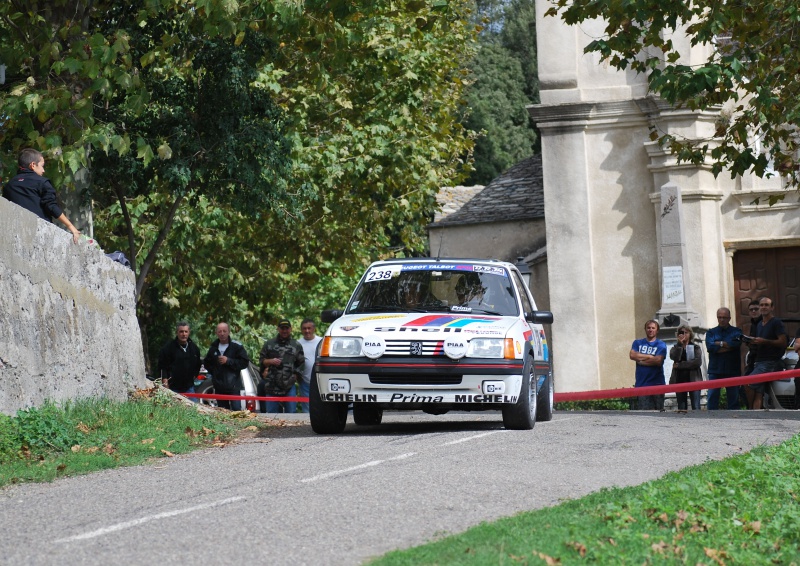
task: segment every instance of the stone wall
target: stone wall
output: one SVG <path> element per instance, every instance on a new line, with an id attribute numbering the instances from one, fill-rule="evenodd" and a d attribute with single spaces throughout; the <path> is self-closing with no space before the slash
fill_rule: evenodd
<path id="1" fill-rule="evenodd" d="M 123 400 L 130 389 L 147 387 L 141 338 L 135 308 L 133 271 L 107 258 L 101 250 L 83 243 L 73 244 L 69 233 L 40 219 L 18 206 L 0 198 L 0 350 L 0 412 L 13 415 L 19 409 L 42 404 L 47 399 L 61 401 L 83 397 L 106 397 Z"/>

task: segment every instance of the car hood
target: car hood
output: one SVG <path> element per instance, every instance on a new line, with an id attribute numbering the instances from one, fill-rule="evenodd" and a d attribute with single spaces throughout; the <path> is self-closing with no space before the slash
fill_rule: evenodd
<path id="1" fill-rule="evenodd" d="M 475 335 L 504 337 L 513 326 L 523 323 L 520 318 L 509 316 L 492 316 L 480 314 L 440 313 L 389 313 L 385 314 L 359 314 L 342 316 L 329 327 L 328 334 L 334 336 L 364 336 L 368 334 L 399 333 L 424 333 L 431 338 L 459 333 L 466 336 Z"/>

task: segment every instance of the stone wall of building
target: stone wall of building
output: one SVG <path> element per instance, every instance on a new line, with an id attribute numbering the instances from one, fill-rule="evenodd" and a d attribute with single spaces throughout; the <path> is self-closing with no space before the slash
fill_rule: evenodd
<path id="1" fill-rule="evenodd" d="M 541 103 L 528 108 L 541 134 L 550 309 L 555 313 L 552 331 L 557 392 L 627 387 L 634 383 L 635 364 L 628 359 L 632 340 L 643 337 L 645 320 L 658 318 L 665 336 L 674 339 L 675 328 L 665 322 L 671 314 L 692 325 L 700 334 L 716 324 L 716 308 L 728 306 L 737 321 L 734 257 L 741 250 L 800 246 L 800 200 L 795 192 L 785 192 L 779 175 L 766 180 L 747 175 L 733 178 L 726 172 L 714 177 L 710 164 L 678 163 L 677 158 L 649 138 L 652 131 L 677 135 L 678 139 L 711 140 L 715 133 L 721 111 L 696 112 L 671 106 L 649 92 L 646 77 L 630 71 L 619 71 L 583 49 L 593 38 L 602 36 L 605 23 L 598 20 L 568 27 L 560 18 L 545 17 L 548 3 L 537 3 L 537 39 Z M 710 44 L 692 46 L 688 37 L 678 32 L 669 38 L 682 50 L 681 65 L 703 64 L 715 48 Z M 784 195 L 784 201 L 770 208 L 769 196 Z M 580 344 L 580 355 L 571 355 L 575 344 Z M 755 274 L 760 286 L 768 276 Z"/>
<path id="2" fill-rule="evenodd" d="M 69 233 L 0 197 L 0 350 L 0 412 L 13 415 L 18 409 L 39 405 L 48 399 L 58 402 L 77 398 L 102 396 L 122 400 L 131 389 L 147 387 L 140 331 L 136 315 L 133 271 L 108 259 L 101 250 L 83 243 L 73 244 Z"/>
<path id="3" fill-rule="evenodd" d="M 477 224 L 429 227 L 430 256 L 435 257 L 478 258 L 494 259 L 516 263 L 517 257 L 527 255 L 531 250 L 544 245 L 545 237 L 545 224 L 543 219 L 534 219 L 509 222 L 496 222 Z"/>

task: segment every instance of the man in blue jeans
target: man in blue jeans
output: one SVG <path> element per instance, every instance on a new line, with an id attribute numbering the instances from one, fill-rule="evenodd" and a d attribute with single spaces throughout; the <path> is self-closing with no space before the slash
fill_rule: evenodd
<path id="1" fill-rule="evenodd" d="M 756 348 L 754 369 L 750 375 L 755 375 L 781 371 L 784 369 L 782 360 L 787 344 L 787 336 L 784 324 L 779 318 L 773 316 L 774 305 L 771 299 L 767 297 L 762 297 L 759 302 L 761 318 L 755 328 L 755 335 L 752 341 Z M 763 395 L 766 388 L 764 383 L 749 384 L 754 393 L 752 409 L 763 409 Z"/>
<path id="2" fill-rule="evenodd" d="M 629 354 L 630 359 L 636 362 L 635 381 L 634 387 L 661 386 L 665 385 L 663 366 L 667 351 L 666 344 L 656 337 L 660 327 L 658 322 L 654 320 L 649 320 L 644 324 L 645 338 L 635 340 L 632 344 Z M 664 394 L 641 396 L 637 397 L 639 410 L 653 410 L 664 411 Z"/>
<path id="3" fill-rule="evenodd" d="M 706 333 L 705 343 L 709 354 L 708 377 L 709 381 L 742 375 L 741 360 L 741 339 L 742 331 L 738 328 L 730 325 L 731 314 L 729 308 L 721 307 L 717 311 L 718 326 L 711 329 Z M 739 409 L 739 386 L 733 387 L 726 387 L 727 403 L 728 410 Z M 719 410 L 720 388 L 708 388 L 707 410 Z"/>

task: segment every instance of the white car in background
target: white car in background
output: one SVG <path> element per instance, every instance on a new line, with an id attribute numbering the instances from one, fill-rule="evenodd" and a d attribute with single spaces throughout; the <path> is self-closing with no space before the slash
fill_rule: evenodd
<path id="1" fill-rule="evenodd" d="M 798 409 L 797 399 L 795 395 L 796 382 L 794 378 L 787 378 L 766 383 L 764 401 L 764 407 L 770 409 Z M 782 360 L 785 370 L 793 370 L 798 362 L 798 355 L 793 349 L 795 339 L 792 339 Z"/>
<path id="2" fill-rule="evenodd" d="M 532 429 L 536 421 L 552 419 L 554 385 L 549 350 L 542 324 L 552 323 L 553 315 L 547 311 L 538 311 L 533 297 L 513 264 L 490 259 L 393 259 L 372 264 L 363 275 L 344 311 L 332 310 L 322 312 L 322 320 L 331 324 L 324 336 L 312 376 L 309 402 L 311 426 L 316 433 L 338 433 L 344 430 L 350 403 L 356 425 L 379 425 L 385 410 L 419 410 L 436 415 L 451 411 L 501 410 L 506 429 Z"/>

